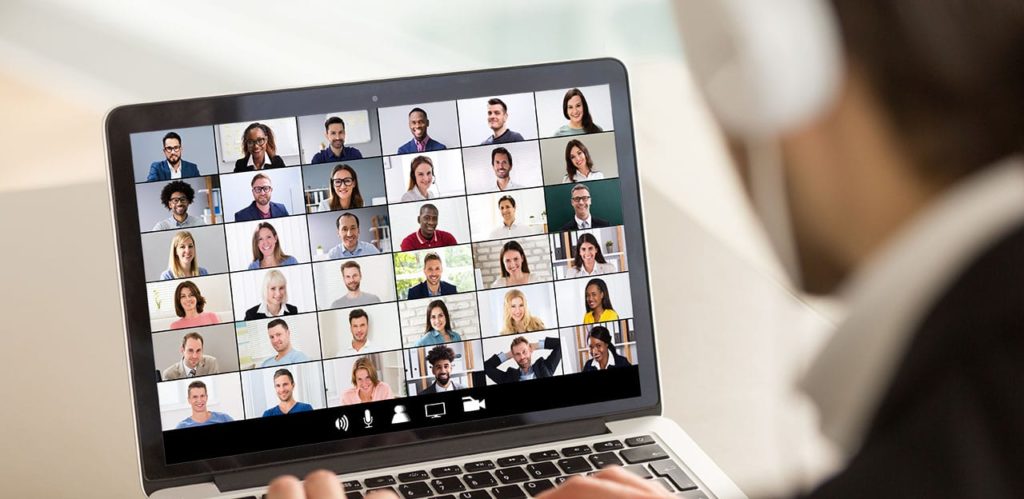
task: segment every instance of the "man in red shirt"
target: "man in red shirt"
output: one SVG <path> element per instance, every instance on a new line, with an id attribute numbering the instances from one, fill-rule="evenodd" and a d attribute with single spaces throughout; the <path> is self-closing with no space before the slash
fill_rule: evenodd
<path id="1" fill-rule="evenodd" d="M 428 203 L 421 206 L 417 220 L 420 225 L 420 229 L 404 238 L 401 244 L 402 251 L 407 251 L 440 247 L 458 244 L 454 236 L 447 232 L 436 229 L 438 222 L 438 210 L 435 205 Z"/>

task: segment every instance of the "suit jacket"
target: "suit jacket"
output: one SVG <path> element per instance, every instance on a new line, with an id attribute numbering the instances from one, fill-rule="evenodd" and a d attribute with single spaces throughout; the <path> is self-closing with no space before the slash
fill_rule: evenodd
<path id="1" fill-rule="evenodd" d="M 435 380 L 426 388 L 419 392 L 419 394 L 428 394 L 437 393 L 437 384 Z M 463 389 L 463 387 L 456 385 L 455 388 L 456 390 Z M 454 383 L 454 381 L 450 381 L 450 383 Z"/>
<path id="2" fill-rule="evenodd" d="M 614 360 L 614 364 L 608 367 L 609 369 L 616 368 L 626 367 L 631 365 L 629 361 L 624 357 L 615 352 L 608 352 L 613 356 Z M 584 366 L 583 371 L 594 371 L 599 370 L 594 364 L 594 360 L 590 359 L 586 361 Z"/>
<path id="3" fill-rule="evenodd" d="M 599 218 L 595 216 L 591 215 L 591 220 L 592 228 L 609 227 L 610 223 L 607 221 Z M 574 216 L 567 223 L 562 226 L 560 230 L 564 231 L 575 230 L 579 230 L 578 224 L 577 224 Z"/>
<path id="4" fill-rule="evenodd" d="M 429 297 L 428 289 L 426 281 L 425 281 L 408 289 L 408 299 L 412 299 L 425 298 Z M 440 285 L 440 295 L 456 294 L 457 290 L 456 286 L 441 280 Z"/>
<path id="5" fill-rule="evenodd" d="M 246 156 L 236 161 L 234 172 L 240 172 L 255 171 L 255 167 L 248 165 L 250 156 L 246 154 Z M 286 166 L 284 162 L 279 156 L 275 155 L 270 157 L 271 164 L 264 168 L 283 168 Z"/>
<path id="6" fill-rule="evenodd" d="M 265 314 L 258 312 L 260 305 L 257 305 L 245 311 L 244 321 L 270 318 Z M 294 315 L 298 313 L 296 306 L 289 304 L 285 304 L 285 311 L 283 315 Z"/>
<path id="7" fill-rule="evenodd" d="M 878 497 L 975 497 L 997 498 L 1024 497 L 1024 329 L 1024 227 L 1020 227 L 981 254 L 934 303 L 912 337 L 907 351 L 868 426 L 862 445 L 843 470 L 810 493 L 810 497 L 849 498 Z"/>
<path id="8" fill-rule="evenodd" d="M 551 350 L 549 355 L 534 362 L 532 368 L 538 379 L 554 376 L 561 357 L 561 344 L 559 338 L 555 337 L 548 337 L 544 339 L 543 349 Z M 519 381 L 521 371 L 518 366 L 509 368 L 503 371 L 497 368 L 502 362 L 501 358 L 496 354 L 486 360 L 484 364 L 486 375 L 497 383 L 506 383 Z"/>
<path id="9" fill-rule="evenodd" d="M 254 200 L 249 206 L 235 213 L 234 221 L 238 222 L 258 220 L 262 219 L 261 215 Z M 288 216 L 289 214 L 286 207 L 282 204 L 281 204 L 270 201 L 270 209 L 271 217 L 277 217 Z"/>
<path id="10" fill-rule="evenodd" d="M 204 354 L 196 369 L 196 376 L 201 376 L 219 373 L 219 369 L 217 359 L 212 356 Z M 186 378 L 187 373 L 182 366 L 180 360 L 174 364 L 167 368 L 162 373 L 162 377 L 164 381 Z"/>
<path id="11" fill-rule="evenodd" d="M 398 148 L 398 154 L 405 154 L 418 152 L 415 140 L 413 139 Z M 434 151 L 447 149 L 445 145 L 429 137 L 426 146 L 426 151 Z"/>
<path id="12" fill-rule="evenodd" d="M 171 179 L 171 172 L 169 164 L 167 160 L 157 161 L 152 163 L 147 177 L 147 181 L 162 181 Z M 201 176 L 196 164 L 181 159 L 181 177 L 184 178 Z"/>

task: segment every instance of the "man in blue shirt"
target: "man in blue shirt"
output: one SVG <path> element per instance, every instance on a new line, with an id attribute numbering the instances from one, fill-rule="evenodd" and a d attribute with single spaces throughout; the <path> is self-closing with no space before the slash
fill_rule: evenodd
<path id="1" fill-rule="evenodd" d="M 358 149 L 344 146 L 346 134 L 344 121 L 340 117 L 332 116 L 325 121 L 325 136 L 328 141 L 329 146 L 315 154 L 311 161 L 312 164 L 331 162 L 346 160 L 362 159 L 362 154 Z"/>
<path id="2" fill-rule="evenodd" d="M 354 214 L 346 212 L 340 215 L 336 220 L 336 226 L 341 243 L 329 250 L 328 257 L 332 259 L 344 258 L 365 255 L 375 255 L 381 251 L 371 244 L 360 240 L 360 223 L 358 217 Z"/>
<path id="3" fill-rule="evenodd" d="M 152 162 L 146 181 L 157 181 L 168 180 L 192 177 L 196 177 L 200 175 L 197 165 L 181 159 L 183 150 L 181 142 L 181 138 L 176 132 L 168 132 L 163 138 L 162 142 L 163 146 L 163 152 L 166 159 L 161 161 Z"/>
<path id="4" fill-rule="evenodd" d="M 508 117 L 506 104 L 500 98 L 493 98 L 488 101 L 487 115 L 488 125 L 492 131 L 492 135 L 487 137 L 482 143 L 482 145 L 507 143 L 525 140 L 522 135 L 507 128 L 506 124 Z"/>
<path id="5" fill-rule="evenodd" d="M 264 411 L 263 417 L 272 416 L 276 416 L 300 412 L 312 411 L 313 407 L 309 404 L 296 401 L 293 396 L 294 384 L 294 379 L 292 373 L 287 369 L 281 369 L 277 370 L 274 374 L 273 380 L 276 393 L 280 401 L 280 403 Z"/>
<path id="6" fill-rule="evenodd" d="M 288 324 L 282 319 L 278 318 L 270 321 L 267 325 L 267 330 L 270 342 L 277 354 L 268 358 L 261 363 L 260 367 L 272 367 L 308 361 L 308 356 L 302 352 L 292 348 L 290 341 L 290 330 Z"/>
<path id="7" fill-rule="evenodd" d="M 254 200 L 249 206 L 235 213 L 234 221 L 237 222 L 267 219 L 275 217 L 289 216 L 287 208 L 282 204 L 271 202 L 273 188 L 270 177 L 262 173 L 258 173 L 253 178 L 251 182 L 251 187 Z"/>
<path id="8" fill-rule="evenodd" d="M 188 402 L 191 406 L 192 412 L 191 416 L 180 422 L 175 428 L 178 429 L 228 422 L 232 422 L 233 418 L 229 415 L 222 413 L 207 410 L 207 401 L 208 397 L 206 384 L 202 381 L 197 380 L 190 383 L 187 389 Z"/>
<path id="9" fill-rule="evenodd" d="M 402 154 L 431 151 L 442 150 L 446 149 L 445 145 L 429 137 L 427 131 L 429 124 L 429 120 L 426 112 L 422 109 L 417 107 L 410 111 L 408 117 L 410 130 L 414 138 L 398 148 L 398 154 Z"/>
<path id="10" fill-rule="evenodd" d="M 425 280 L 418 284 L 412 287 L 408 291 L 408 299 L 414 299 L 446 295 L 457 293 L 456 285 L 440 280 L 443 272 L 442 262 L 440 256 L 436 253 L 430 252 L 424 258 L 423 271 L 425 276 Z"/>

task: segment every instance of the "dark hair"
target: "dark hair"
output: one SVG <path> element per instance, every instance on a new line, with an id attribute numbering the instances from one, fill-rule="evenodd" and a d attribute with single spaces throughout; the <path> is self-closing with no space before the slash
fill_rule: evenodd
<path id="1" fill-rule="evenodd" d="M 592 310 L 586 302 L 586 290 L 592 285 L 597 286 L 603 295 L 601 306 L 604 310 L 614 310 L 610 300 L 608 289 L 606 284 L 601 278 L 595 278 L 590 280 L 589 280 L 584 289 L 584 302 L 587 312 L 592 314 Z M 596 322 L 600 317 L 594 317 Z"/>
<path id="2" fill-rule="evenodd" d="M 428 164 L 430 166 L 432 176 L 434 173 L 434 168 L 433 161 L 427 156 L 420 155 L 415 157 L 411 162 L 409 176 L 409 181 L 408 190 L 412 190 L 416 185 L 415 170 L 416 172 L 417 167 L 424 163 Z"/>
<path id="3" fill-rule="evenodd" d="M 586 158 L 586 164 L 589 170 L 593 171 L 593 163 L 587 147 L 582 142 L 577 139 L 571 139 L 566 144 L 565 151 L 566 175 L 569 182 L 573 181 L 575 174 L 577 170 L 572 161 L 571 154 L 572 148 L 575 147 L 579 148 Z"/>
<path id="4" fill-rule="evenodd" d="M 342 272 L 346 269 L 351 268 L 353 268 L 358 269 L 361 275 L 361 269 L 360 265 L 356 262 L 351 260 L 349 260 L 345 262 L 340 267 Z"/>
<path id="5" fill-rule="evenodd" d="M 487 102 L 489 106 L 494 105 L 499 105 L 503 108 L 503 112 L 507 113 L 507 107 L 506 105 L 501 99 L 497 98 L 492 98 L 487 101 Z"/>
<path id="6" fill-rule="evenodd" d="M 332 210 L 342 209 L 341 200 L 335 191 L 333 184 L 333 178 L 334 174 L 341 170 L 347 171 L 351 174 L 353 182 L 353 187 L 351 196 L 350 205 L 346 208 L 359 208 L 363 206 L 363 199 L 359 190 L 358 177 L 355 169 L 346 164 L 338 164 L 332 170 L 329 180 L 328 191 L 329 189 L 329 208 Z"/>
<path id="7" fill-rule="evenodd" d="M 902 0 L 832 0 L 842 34 L 845 53 L 852 66 L 861 69 L 898 137 L 896 141 L 909 153 L 917 173 L 936 181 L 951 181 L 991 164 L 999 159 L 1024 150 L 1024 34 L 1024 11 L 1018 1 Z"/>
<path id="8" fill-rule="evenodd" d="M 286 330 L 290 330 L 288 325 L 284 319 L 276 318 L 267 323 L 267 328 L 268 330 L 274 327 L 281 326 Z"/>
<path id="9" fill-rule="evenodd" d="M 207 392 L 207 386 L 203 381 L 197 380 L 192 382 L 188 386 L 187 391 L 187 395 L 190 394 L 190 391 L 195 388 L 200 388 Z"/>
<path id="10" fill-rule="evenodd" d="M 191 185 L 186 182 L 180 180 L 176 180 L 167 184 L 162 188 L 160 198 L 163 206 L 169 209 L 168 204 L 173 193 L 180 192 L 184 194 L 190 205 L 194 201 L 195 192 Z"/>
<path id="11" fill-rule="evenodd" d="M 431 252 L 426 254 L 423 261 L 424 265 L 424 267 L 428 261 L 434 260 L 441 261 L 441 257 L 436 253 L 435 252 Z"/>
<path id="12" fill-rule="evenodd" d="M 331 116 L 324 122 L 325 131 L 327 131 L 332 124 L 341 124 L 344 131 L 346 127 L 345 123 L 342 118 L 335 116 Z"/>
<path id="13" fill-rule="evenodd" d="M 491 159 L 492 165 L 495 160 L 495 156 L 498 154 L 502 154 L 506 155 L 510 167 L 513 166 L 513 158 L 510 152 L 506 148 L 502 147 L 496 147 L 491 152 Z"/>
<path id="14" fill-rule="evenodd" d="M 201 295 L 198 287 L 191 281 L 187 280 L 182 282 L 176 287 L 174 297 L 174 304 L 176 315 L 179 317 L 185 317 L 185 312 L 180 302 L 181 292 L 183 288 L 188 288 L 192 293 L 196 299 L 196 309 L 198 313 L 202 313 L 207 300 Z"/>
<path id="15" fill-rule="evenodd" d="M 517 336 L 519 337 L 514 338 L 511 343 L 510 345 L 510 349 L 514 349 L 516 345 L 523 343 L 525 343 L 529 345 L 529 341 L 526 337 L 522 336 Z"/>
<path id="16" fill-rule="evenodd" d="M 445 345 L 438 345 L 434 347 L 427 353 L 426 358 L 428 364 L 432 366 L 436 363 L 442 360 L 446 360 L 453 363 L 456 357 L 453 349 Z"/>
<path id="17" fill-rule="evenodd" d="M 344 212 L 337 217 L 336 222 L 336 229 L 340 229 L 340 219 L 347 216 L 355 219 L 358 228 L 359 225 L 360 227 L 360 222 L 357 216 L 354 214 L 350 212 Z"/>
<path id="18" fill-rule="evenodd" d="M 513 207 L 514 209 L 516 206 L 516 202 L 514 198 L 510 195 L 504 195 L 499 198 L 497 205 L 498 203 L 499 209 L 501 204 L 504 201 L 509 201 Z"/>
<path id="19" fill-rule="evenodd" d="M 174 139 L 178 141 L 180 146 L 182 142 L 180 135 L 175 132 L 171 131 L 164 135 L 162 140 L 162 144 L 166 144 L 166 140 L 169 139 Z"/>
<path id="20" fill-rule="evenodd" d="M 530 273 L 524 249 L 522 247 L 516 240 L 510 240 L 503 245 L 499 257 L 499 263 L 502 277 L 508 278 L 510 275 L 505 267 L 503 259 L 504 254 L 509 251 L 515 251 L 519 253 L 522 259 L 522 263 L 521 268 L 522 272 L 526 274 Z"/>
<path id="21" fill-rule="evenodd" d="M 248 155 L 248 150 L 246 144 L 247 137 L 250 131 L 257 128 L 263 131 L 266 136 L 267 141 L 265 147 L 266 154 L 269 156 L 276 156 L 276 144 L 273 133 L 269 126 L 258 122 L 254 122 L 247 126 L 243 132 L 241 145 L 244 157 Z"/>
<path id="22" fill-rule="evenodd" d="M 563 114 L 566 119 L 570 119 L 567 108 L 569 101 L 573 96 L 577 96 L 581 99 L 581 103 L 583 108 L 583 113 L 582 120 L 583 130 L 587 133 L 592 133 L 601 132 L 602 128 L 594 124 L 590 113 L 588 104 L 584 95 L 578 88 L 573 88 L 568 90 L 563 99 Z"/>
<path id="23" fill-rule="evenodd" d="M 366 318 L 368 322 L 368 314 L 362 309 L 355 309 L 350 312 L 348 317 L 350 324 L 354 320 L 360 318 Z"/>
<path id="24" fill-rule="evenodd" d="M 616 349 L 612 341 L 612 336 L 607 327 L 600 325 L 594 327 L 589 331 L 588 338 L 594 338 L 606 344 L 610 352 L 616 352 Z"/>
<path id="25" fill-rule="evenodd" d="M 418 107 L 414 107 L 408 114 L 408 116 L 410 116 L 414 113 L 419 112 L 423 114 L 424 115 L 424 119 L 429 119 L 427 114 L 426 111 Z"/>
<path id="26" fill-rule="evenodd" d="M 294 379 L 292 373 L 288 369 L 283 368 L 276 370 L 272 378 L 276 380 L 277 377 L 284 376 L 288 376 L 292 384 L 294 384 Z"/>
<path id="27" fill-rule="evenodd" d="M 588 243 L 594 246 L 596 249 L 595 261 L 599 263 L 607 263 L 603 255 L 600 245 L 595 237 L 590 233 L 583 233 L 579 235 L 573 260 L 574 266 L 577 269 L 582 268 L 583 264 L 582 258 L 580 255 L 580 249 L 583 243 Z"/>
<path id="28" fill-rule="evenodd" d="M 433 212 L 438 213 L 439 211 L 435 205 L 431 203 L 426 203 L 421 206 L 419 210 L 419 215 L 421 216 L 425 210 L 429 209 L 435 211 Z"/>
<path id="29" fill-rule="evenodd" d="M 182 343 L 183 348 L 186 344 L 188 339 L 192 339 L 197 340 L 202 344 L 204 344 L 204 339 L 199 333 L 195 332 L 189 332 L 183 336 Z"/>
<path id="30" fill-rule="evenodd" d="M 425 332 L 431 331 L 432 327 L 430 323 L 430 313 L 435 308 L 440 308 L 445 317 L 446 322 L 444 331 L 450 335 L 452 332 L 452 323 L 449 312 L 445 303 L 443 300 L 438 299 L 430 302 L 426 308 L 426 319 Z"/>

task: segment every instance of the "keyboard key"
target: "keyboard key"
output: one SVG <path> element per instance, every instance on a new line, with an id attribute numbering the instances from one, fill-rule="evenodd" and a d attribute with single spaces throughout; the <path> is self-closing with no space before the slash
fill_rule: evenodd
<path id="1" fill-rule="evenodd" d="M 445 477 L 450 476 L 461 474 L 462 472 L 461 468 L 457 465 L 449 465 L 451 466 L 446 466 L 435 468 L 430 471 L 431 475 L 437 478 Z"/>
<path id="2" fill-rule="evenodd" d="M 544 462 L 528 465 L 526 468 L 528 474 L 535 479 L 553 477 L 561 474 L 557 467 L 552 462 Z"/>
<path id="3" fill-rule="evenodd" d="M 652 444 L 656 442 L 650 435 L 643 435 L 641 436 L 633 437 L 625 439 L 625 444 L 629 447 L 634 447 Z"/>
<path id="4" fill-rule="evenodd" d="M 456 499 L 456 496 L 451 494 L 446 494 L 448 495 L 436 496 L 432 497 L 432 499 Z"/>
<path id="5" fill-rule="evenodd" d="M 573 477 L 571 476 L 560 476 L 554 478 L 554 483 L 557 487 L 563 483 Z"/>
<path id="6" fill-rule="evenodd" d="M 537 495 L 546 490 L 553 488 L 554 484 L 549 480 L 544 479 L 528 482 L 522 485 L 523 489 L 532 497 Z"/>
<path id="7" fill-rule="evenodd" d="M 399 482 L 404 483 L 427 480 L 431 477 L 427 472 L 422 470 L 407 472 L 398 474 L 397 477 Z"/>
<path id="8" fill-rule="evenodd" d="M 397 493 L 394 488 L 395 487 L 382 487 L 380 488 L 367 490 L 366 493 L 368 494 L 371 492 L 382 490 L 388 490 L 392 492 Z"/>
<path id="9" fill-rule="evenodd" d="M 544 461 L 549 461 L 561 457 L 557 451 L 551 450 L 535 452 L 529 455 L 531 461 L 535 462 Z"/>
<path id="10" fill-rule="evenodd" d="M 491 499 L 491 495 L 487 491 L 483 490 L 476 490 L 472 491 L 465 491 L 458 494 L 458 499 Z M 440 499 L 439 497 L 434 499 Z"/>
<path id="11" fill-rule="evenodd" d="M 465 490 L 465 487 L 458 477 L 448 477 L 446 478 L 440 478 L 432 480 L 431 484 L 437 492 L 441 494 L 448 493 L 459 492 Z"/>
<path id="12" fill-rule="evenodd" d="M 468 473 L 472 473 L 480 471 L 489 470 L 495 469 L 495 465 L 492 461 L 488 460 L 484 460 L 482 461 L 478 461 L 465 464 L 463 468 Z"/>
<path id="13" fill-rule="evenodd" d="M 651 444 L 639 447 L 625 449 L 620 452 L 621 457 L 627 462 L 631 464 L 642 463 L 667 458 L 668 454 L 659 446 L 655 444 Z"/>
<path id="14" fill-rule="evenodd" d="M 362 493 L 355 491 L 350 491 L 345 493 L 346 495 L 346 499 L 362 499 L 363 497 Z"/>
<path id="15" fill-rule="evenodd" d="M 495 499 L 524 499 L 527 497 L 520 487 L 517 485 L 513 484 L 494 488 L 490 490 L 494 498 Z"/>
<path id="16" fill-rule="evenodd" d="M 667 478 L 680 490 L 688 490 L 697 488 L 697 486 L 689 476 L 681 469 L 677 463 L 667 460 L 656 461 L 649 464 L 652 472 L 659 476 Z"/>
<path id="17" fill-rule="evenodd" d="M 404 498 L 415 499 L 426 497 L 433 495 L 433 491 L 429 487 L 426 482 L 416 482 L 414 483 L 403 484 L 398 487 L 399 495 Z"/>
<path id="18" fill-rule="evenodd" d="M 360 490 L 363 488 L 361 483 L 357 480 L 342 481 L 343 490 L 348 491 L 355 491 Z"/>
<path id="19" fill-rule="evenodd" d="M 484 471 L 482 472 L 467 474 L 462 477 L 464 481 L 470 488 L 475 489 L 490 487 L 497 485 L 498 483 L 490 472 Z"/>
<path id="20" fill-rule="evenodd" d="M 557 461 L 559 468 L 566 474 L 571 474 L 587 472 L 593 469 L 584 457 L 573 457 L 571 458 L 564 459 Z"/>
<path id="21" fill-rule="evenodd" d="M 585 455 L 592 453 L 592 451 L 589 446 L 585 445 L 580 445 L 576 446 L 568 447 L 561 449 L 562 455 L 566 457 L 571 457 Z"/>
<path id="22" fill-rule="evenodd" d="M 655 478 L 651 481 L 661 484 L 669 493 L 675 492 L 675 490 L 668 480 L 664 478 Z"/>
<path id="23" fill-rule="evenodd" d="M 525 456 L 521 455 L 514 455 L 516 456 L 511 456 L 497 459 L 497 465 L 500 467 L 504 467 L 522 465 L 529 463 Z"/>
<path id="24" fill-rule="evenodd" d="M 613 465 L 621 466 L 623 463 L 614 452 L 605 452 L 588 456 L 588 460 L 592 463 L 594 467 L 598 469 Z"/>
<path id="25" fill-rule="evenodd" d="M 364 480 L 364 484 L 367 489 L 378 488 L 396 484 L 396 481 L 394 477 L 390 475 L 381 476 L 370 478 Z"/>
<path id="26" fill-rule="evenodd" d="M 618 440 L 612 440 L 596 443 L 593 447 L 596 452 L 605 452 L 614 450 L 618 450 L 623 448 L 623 444 Z"/>
<path id="27" fill-rule="evenodd" d="M 500 481 L 506 484 L 526 481 L 530 479 L 530 476 L 520 467 L 514 467 L 502 468 L 494 472 L 495 474 Z"/>
<path id="28" fill-rule="evenodd" d="M 708 499 L 708 496 L 699 490 L 688 490 L 690 491 L 685 491 L 677 493 L 676 495 L 685 499 Z"/>
<path id="29" fill-rule="evenodd" d="M 640 478 L 645 479 L 649 479 L 653 476 L 644 465 L 640 464 L 636 464 L 634 465 L 630 465 L 623 467 L 624 470 L 632 473 Z"/>

